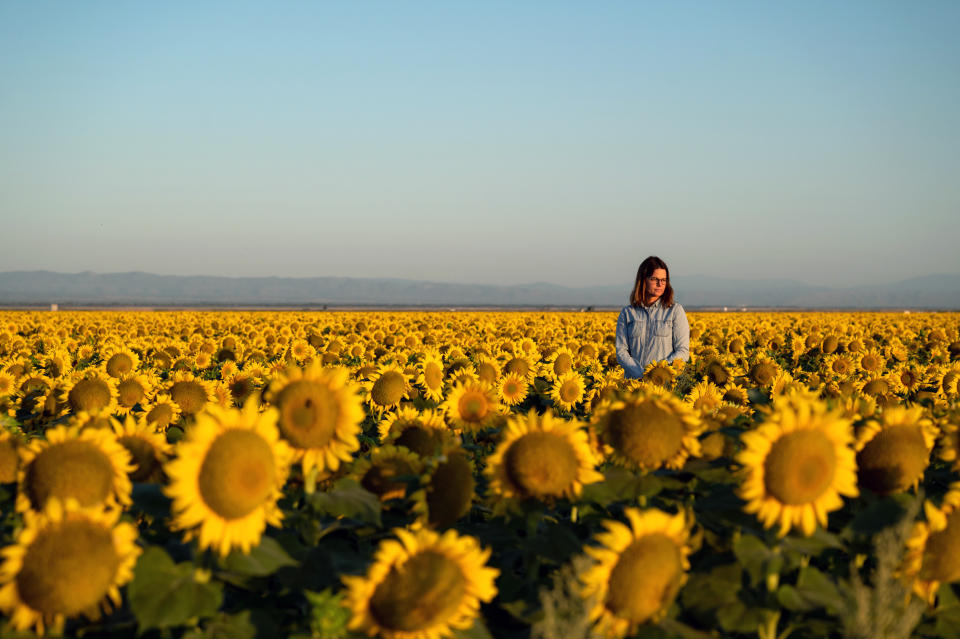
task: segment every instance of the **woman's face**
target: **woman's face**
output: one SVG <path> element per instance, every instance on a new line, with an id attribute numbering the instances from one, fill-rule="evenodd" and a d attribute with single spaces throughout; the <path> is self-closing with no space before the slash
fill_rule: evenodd
<path id="1" fill-rule="evenodd" d="M 652 274 L 645 281 L 645 303 L 650 304 L 654 302 L 662 296 L 667 282 L 667 274 L 665 269 L 659 268 L 654 270 Z"/>

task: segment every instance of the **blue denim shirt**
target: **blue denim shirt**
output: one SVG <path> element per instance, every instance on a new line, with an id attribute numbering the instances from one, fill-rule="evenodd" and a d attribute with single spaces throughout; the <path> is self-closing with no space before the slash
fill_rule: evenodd
<path id="1" fill-rule="evenodd" d="M 671 307 L 665 309 L 658 300 L 649 306 L 627 306 L 622 309 L 618 318 L 615 339 L 617 360 L 623 368 L 627 378 L 641 378 L 647 365 L 654 361 L 665 360 L 672 362 L 677 359 L 689 360 L 689 324 L 684 310 L 681 305 L 675 302 Z"/>

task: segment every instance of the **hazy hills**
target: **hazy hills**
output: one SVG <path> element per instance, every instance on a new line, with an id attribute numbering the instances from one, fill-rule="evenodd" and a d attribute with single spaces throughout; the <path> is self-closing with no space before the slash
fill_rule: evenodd
<path id="1" fill-rule="evenodd" d="M 496 306 L 619 307 L 625 304 L 631 282 L 626 280 L 618 285 L 576 288 L 544 283 L 504 286 L 448 283 L 397 279 L 371 279 L 328 277 L 300 278 L 257 277 L 169 276 L 138 272 L 100 274 L 89 272 L 71 274 L 42 271 L 0 272 L 0 306 L 60 304 L 62 308 L 77 305 L 170 306 L 234 305 L 239 306 L 432 306 L 457 307 Z M 845 287 L 816 286 L 790 280 L 737 280 L 708 276 L 679 276 L 672 279 L 678 300 L 687 307 L 862 308 L 945 309 L 960 310 L 960 275 L 943 274 L 920 277 L 884 285 Z"/>

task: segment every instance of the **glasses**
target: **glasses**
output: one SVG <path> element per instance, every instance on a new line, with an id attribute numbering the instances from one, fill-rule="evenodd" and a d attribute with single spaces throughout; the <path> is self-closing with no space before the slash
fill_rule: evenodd
<path id="1" fill-rule="evenodd" d="M 663 278 L 664 279 L 654 277 L 650 277 L 646 279 L 650 284 L 657 285 L 665 285 L 669 279 Z"/>

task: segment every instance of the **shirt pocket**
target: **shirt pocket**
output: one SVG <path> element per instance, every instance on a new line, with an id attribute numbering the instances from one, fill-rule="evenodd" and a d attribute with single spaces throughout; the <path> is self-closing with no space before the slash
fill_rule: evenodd
<path id="1" fill-rule="evenodd" d="M 655 323 L 655 337 L 662 339 L 672 338 L 672 323 L 666 320 L 657 320 Z"/>
<path id="2" fill-rule="evenodd" d="M 632 342 L 636 343 L 643 335 L 646 320 L 642 318 L 633 319 L 628 326 L 628 331 Z"/>

